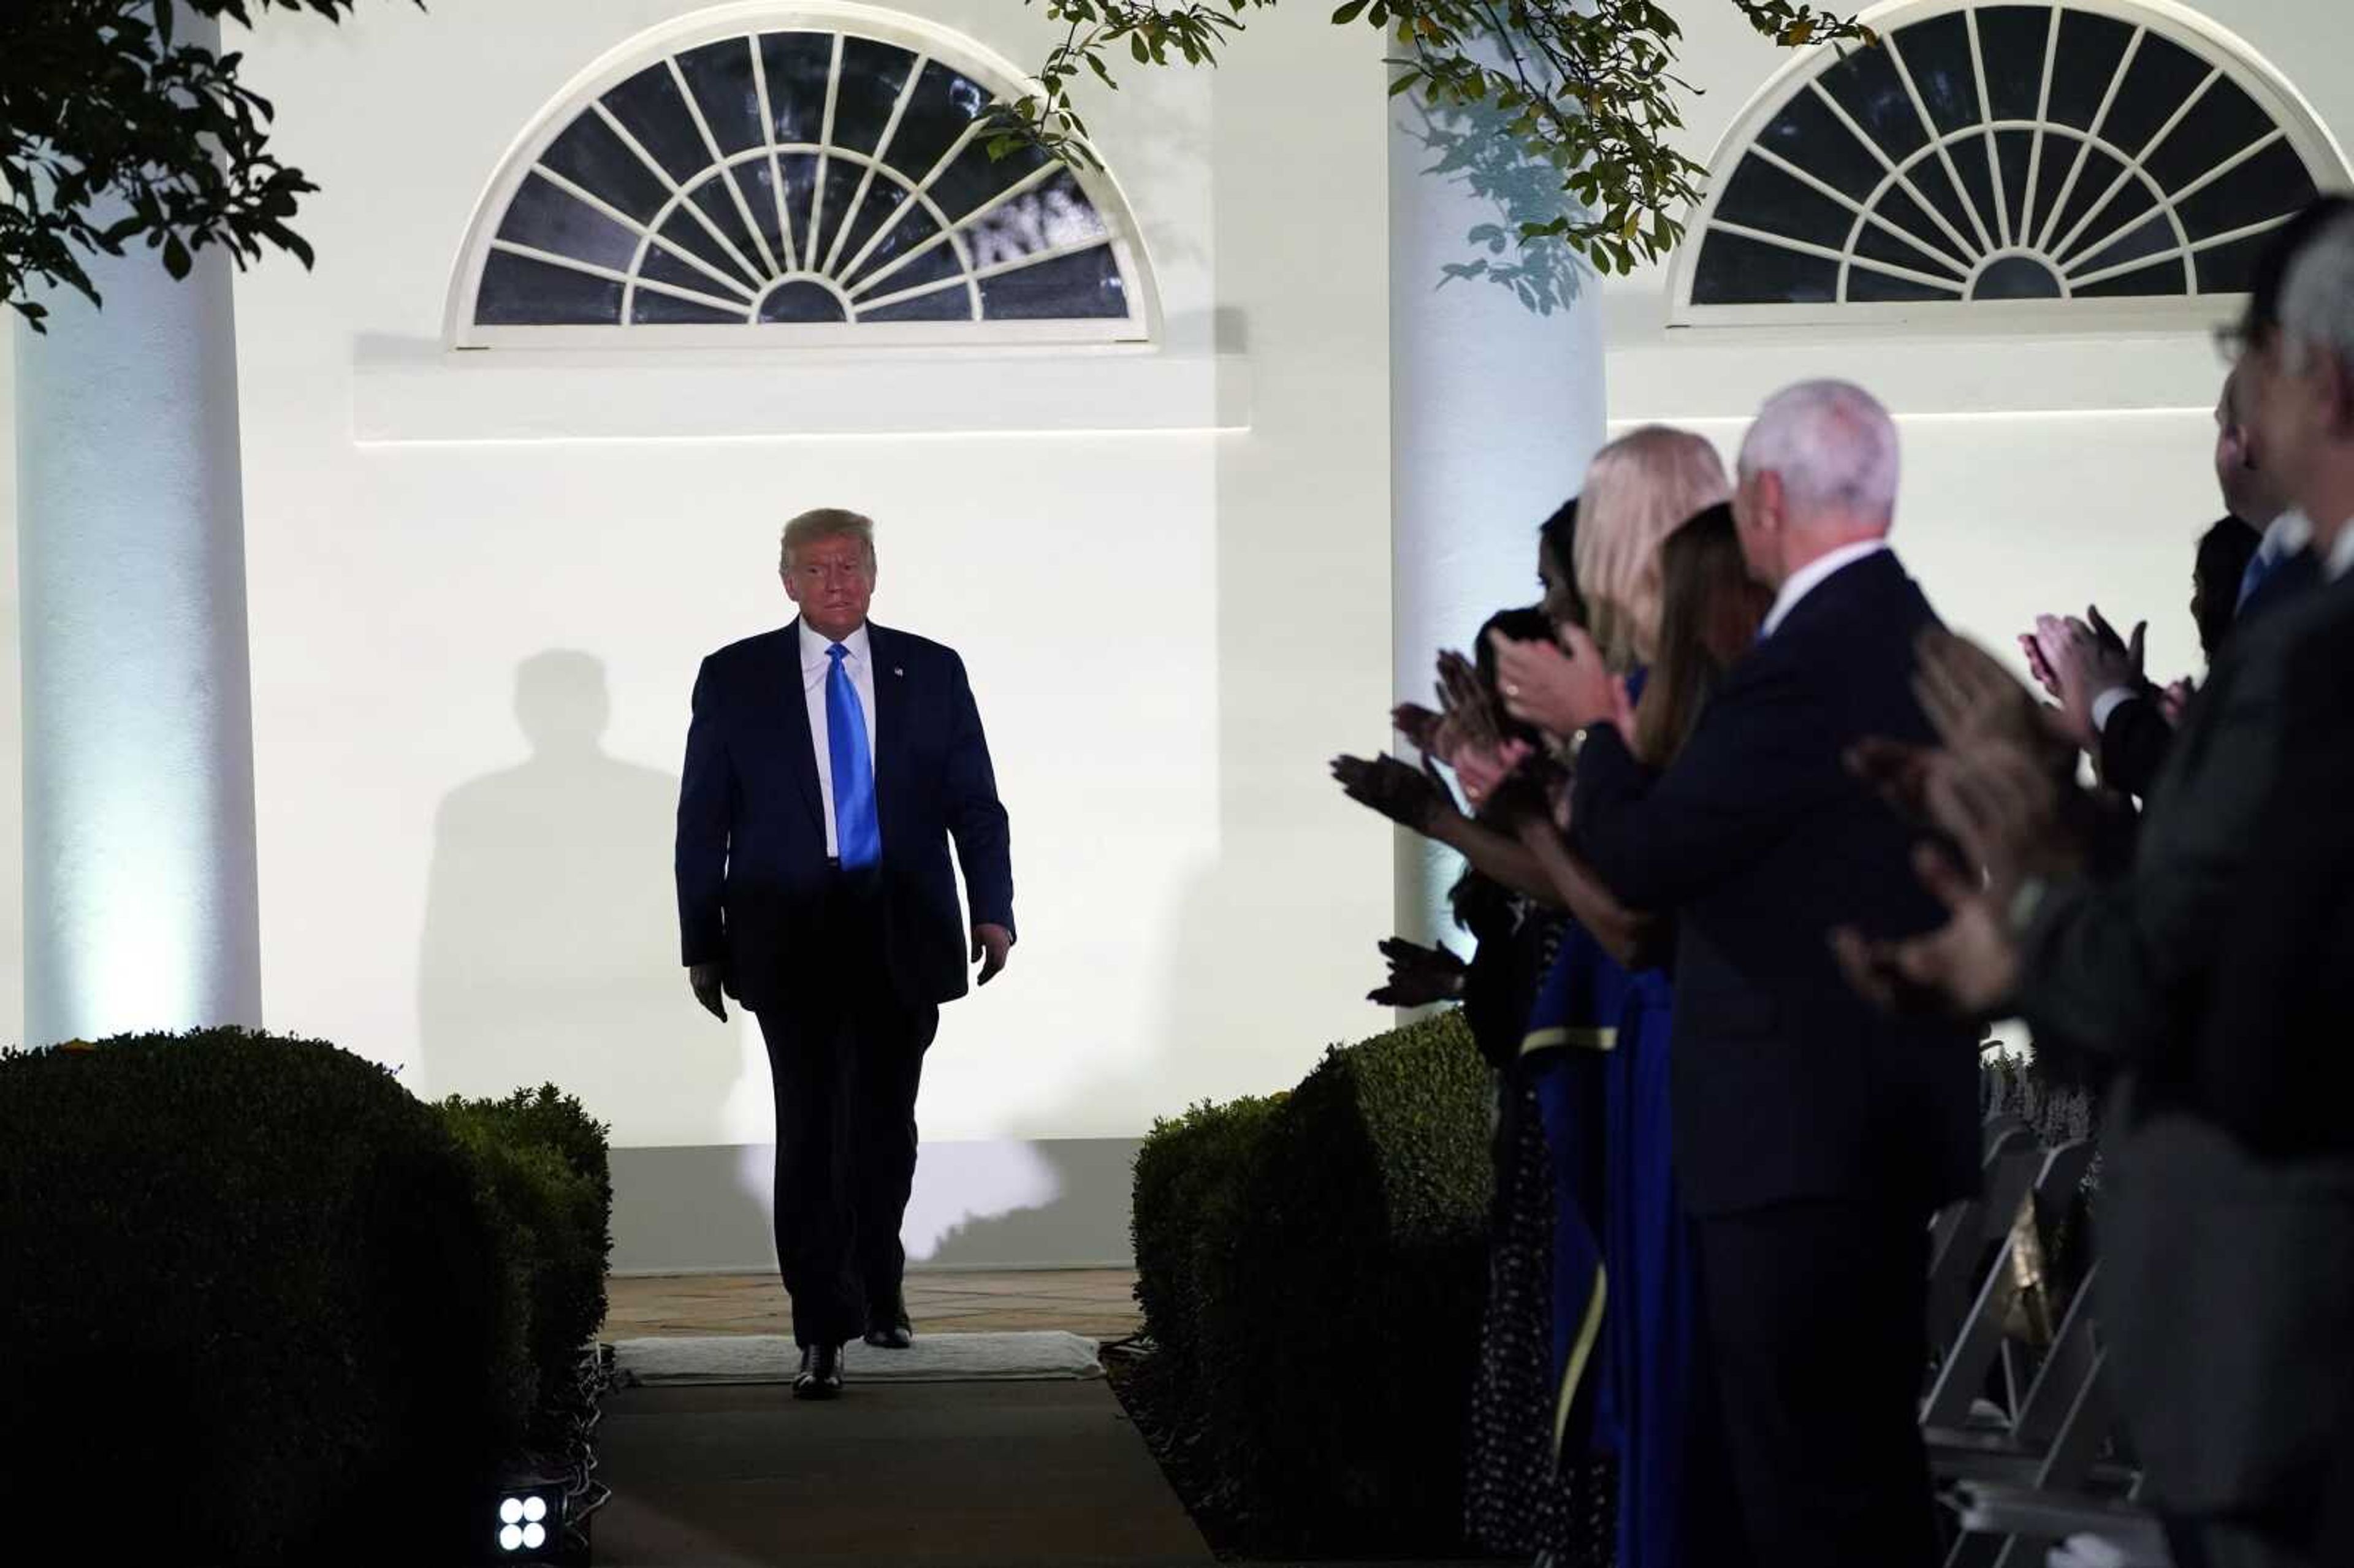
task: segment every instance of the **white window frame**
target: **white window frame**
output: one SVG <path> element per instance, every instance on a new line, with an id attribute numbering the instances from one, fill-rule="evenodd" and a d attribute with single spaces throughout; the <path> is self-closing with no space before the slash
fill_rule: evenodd
<path id="1" fill-rule="evenodd" d="M 551 143 L 609 90 L 650 67 L 709 43 L 770 33 L 803 31 L 845 35 L 907 49 L 919 58 L 910 91 L 926 60 L 938 60 L 1009 101 L 1039 90 L 1037 84 L 1009 61 L 964 34 L 923 19 L 848 0 L 740 0 L 680 17 L 636 34 L 588 66 L 540 110 L 507 150 L 476 203 L 451 278 L 442 337 L 449 348 L 855 348 L 1152 344 L 1161 340 L 1161 313 L 1150 258 L 1128 200 L 1108 169 L 1050 162 L 1047 170 L 1069 173 L 1103 220 L 1108 237 L 1066 249 L 1083 251 L 1108 242 L 1123 279 L 1129 311 L 1125 317 L 1057 320 L 834 323 L 479 324 L 473 320 L 484 266 L 495 248 L 533 254 L 496 238 L 510 204 Z M 779 151 L 838 154 L 885 174 L 864 154 L 813 145 L 752 149 L 723 161 L 733 164 Z M 965 224 L 1051 175 L 1044 171 L 960 221 Z M 951 229 L 947 243 L 964 249 L 962 233 Z M 970 132 L 940 160 L 942 165 L 970 140 Z M 1055 252 L 1041 252 L 1023 264 L 1051 259 Z M 573 270 L 608 276 L 569 260 Z"/>
<path id="2" fill-rule="evenodd" d="M 1937 324 L 1982 328 L 1991 326 L 2206 326 L 2217 322 L 2219 302 L 2243 297 L 2221 294 L 2005 300 L 1696 304 L 1691 299 L 1699 252 L 1715 220 L 1720 194 L 1744 157 L 1755 150 L 1776 168 L 1792 174 L 1791 164 L 1759 145 L 1758 136 L 1797 93 L 1807 90 L 1840 57 L 1826 45 L 1786 61 L 1738 115 L 1710 157 L 1708 188 L 1669 265 L 1669 324 L 1671 328 L 1812 325 L 1882 326 Z M 2248 154 L 2284 136 L 2325 191 L 2354 188 L 2354 175 L 2342 148 L 2293 83 L 2238 35 L 2175 0 L 2018 0 L 2105 16 L 2173 42 L 2247 93 L 2276 126 L 2276 137 L 2261 141 Z M 1883 35 L 1939 16 L 1984 10 L 2005 0 L 1887 0 L 1862 12 L 1860 19 Z M 1913 87 L 1931 143 L 1903 164 L 1935 156 L 1948 164 L 1948 178 L 1970 198 L 1950 167 L 1953 144 L 2003 129 L 2038 131 L 2044 122 L 2002 121 L 1948 133 L 1936 132 Z M 2139 175 L 2140 165 L 2132 153 L 2099 140 L 2097 122 L 2088 138 Z M 2054 125 L 2052 137 L 2083 143 L 2089 133 Z M 2181 252 L 2173 249 L 2115 270 L 2125 273 Z M 1808 253 L 1814 250 L 1780 236 L 1770 242 Z M 2161 191 L 2158 212 L 2173 219 L 2172 201 Z M 1995 246 L 1987 260 L 2019 251 L 2016 246 Z M 2201 243 L 2220 244 L 2243 236 L 2227 233 Z M 1874 220 L 1860 215 L 1848 249 L 1864 224 Z M 1834 198 L 1851 209 L 1859 204 L 1840 193 Z M 2161 142 L 2171 122 L 2149 141 L 2152 147 Z M 1840 289 L 1844 292 L 1848 266 L 1841 259 Z M 1804 182 L 1821 189 L 1821 182 L 1794 172 Z M 1866 136 L 1865 143 L 1877 156 L 1883 151 Z M 1752 232 L 1725 224 L 1727 232 Z"/>

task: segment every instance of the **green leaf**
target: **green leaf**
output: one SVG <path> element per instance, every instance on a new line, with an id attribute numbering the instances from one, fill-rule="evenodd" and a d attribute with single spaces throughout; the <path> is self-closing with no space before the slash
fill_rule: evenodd
<path id="1" fill-rule="evenodd" d="M 1364 11 L 1370 0 L 1348 0 L 1332 13 L 1331 20 L 1335 26 L 1346 26 L 1355 21 Z"/>
<path id="2" fill-rule="evenodd" d="M 175 280 L 185 280 L 192 270 L 192 259 L 187 248 L 177 235 L 174 234 L 165 238 L 162 247 L 164 266 L 170 276 Z"/>

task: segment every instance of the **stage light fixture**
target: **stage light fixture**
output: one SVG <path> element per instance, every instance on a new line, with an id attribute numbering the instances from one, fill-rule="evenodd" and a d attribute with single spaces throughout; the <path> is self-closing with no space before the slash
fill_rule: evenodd
<path id="1" fill-rule="evenodd" d="M 567 1521 L 569 1495 L 564 1482 L 551 1478 L 512 1476 L 497 1494 L 496 1560 L 502 1562 L 551 1562 L 587 1563 L 585 1535 L 567 1540 Z"/>

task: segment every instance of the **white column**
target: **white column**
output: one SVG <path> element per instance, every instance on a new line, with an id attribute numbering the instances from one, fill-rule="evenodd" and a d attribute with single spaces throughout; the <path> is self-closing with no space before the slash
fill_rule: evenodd
<path id="1" fill-rule="evenodd" d="M 1536 526 L 1576 489 L 1605 428 L 1604 367 L 1596 281 L 1581 272 L 1566 298 L 1549 289 L 1550 312 L 1525 303 L 1513 290 L 1484 277 L 1447 281 L 1445 268 L 1490 254 L 1469 238 L 1480 226 L 1501 226 L 1506 246 L 1490 262 L 1517 262 L 1517 224 L 1563 211 L 1557 175 L 1546 167 L 1520 164 L 1489 131 L 1479 193 L 1467 175 L 1431 172 L 1440 159 L 1421 110 L 1403 98 L 1392 100 L 1390 153 L 1391 424 L 1394 689 L 1399 700 L 1430 704 L 1435 657 L 1446 646 L 1467 652 L 1482 620 L 1499 608 L 1536 603 Z M 1451 930 L 1443 897 L 1460 863 L 1451 853 L 1402 831 L 1398 842 L 1396 914 L 1400 933 L 1421 941 Z"/>
<path id="2" fill-rule="evenodd" d="M 171 280 L 154 252 L 135 246 L 126 257 L 89 261 L 104 309 L 61 291 L 44 297 L 52 311 L 46 337 L 17 325 L 16 388 L 24 748 L 25 1041 L 29 1046 L 133 1030 L 260 1024 L 260 1001 L 250 701 L 242 530 L 235 333 L 230 264 L 208 248 L 185 282 Z M 195 39 L 218 27 L 183 13 L 180 29 Z"/>

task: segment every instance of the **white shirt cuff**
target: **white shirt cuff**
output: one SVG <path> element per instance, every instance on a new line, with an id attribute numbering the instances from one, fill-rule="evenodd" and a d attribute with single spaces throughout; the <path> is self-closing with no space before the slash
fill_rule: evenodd
<path id="1" fill-rule="evenodd" d="M 2095 698 L 2091 709 L 2091 718 L 2095 733 L 2104 733 L 2110 718 L 2118 707 L 2138 695 L 2132 688 L 2120 686 L 2108 689 Z"/>

